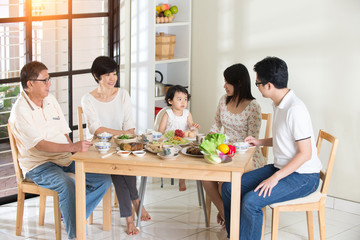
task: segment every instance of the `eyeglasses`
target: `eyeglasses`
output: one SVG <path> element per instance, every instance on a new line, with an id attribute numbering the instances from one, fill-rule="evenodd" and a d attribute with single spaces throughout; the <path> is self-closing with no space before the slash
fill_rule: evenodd
<path id="1" fill-rule="evenodd" d="M 44 79 L 30 79 L 28 80 L 34 81 L 38 81 L 42 82 L 46 85 L 50 83 L 51 77 L 49 76 L 48 78 Z"/>
<path id="2" fill-rule="evenodd" d="M 264 85 L 268 83 L 269 82 L 255 82 L 256 87 L 259 87 L 260 84 Z"/>

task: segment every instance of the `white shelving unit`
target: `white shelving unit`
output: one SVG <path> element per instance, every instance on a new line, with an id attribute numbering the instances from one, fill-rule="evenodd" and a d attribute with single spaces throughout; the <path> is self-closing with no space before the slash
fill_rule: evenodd
<path id="1" fill-rule="evenodd" d="M 161 23 L 155 24 L 155 34 L 162 32 L 166 34 L 176 34 L 176 40 L 173 59 L 165 60 L 155 60 L 155 69 L 163 73 L 164 79 L 163 83 L 166 84 L 176 85 L 176 84 L 188 87 L 190 91 L 190 77 L 191 55 L 191 0 L 170 0 L 166 2 L 157 0 L 155 6 L 166 3 L 170 5 L 170 7 L 176 5 L 179 9 L 172 23 Z M 160 107 L 166 106 L 166 104 L 163 97 L 161 98 L 155 98 L 155 106 Z"/>
<path id="2" fill-rule="evenodd" d="M 192 0 L 163 0 L 165 1 L 155 0 L 151 1 L 147 0 L 132 0 L 131 27 L 131 92 L 135 115 L 134 122 L 137 124 L 136 129 L 141 131 L 153 127 L 154 115 L 155 107 L 165 107 L 164 97 L 155 97 L 155 70 L 160 71 L 164 77 L 163 84 L 179 85 L 186 86 L 190 93 L 191 54 L 191 30 Z M 163 60 L 155 60 L 155 47 L 156 49 L 155 34 L 161 32 L 168 34 L 176 34 L 176 40 L 173 59 Z M 171 6 L 177 5 L 178 11 L 172 23 L 162 23 L 156 24 L 156 6 L 162 4 L 168 4 Z"/>

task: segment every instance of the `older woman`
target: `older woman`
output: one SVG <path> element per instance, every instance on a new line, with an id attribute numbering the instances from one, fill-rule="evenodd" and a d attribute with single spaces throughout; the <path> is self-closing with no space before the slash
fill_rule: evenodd
<path id="1" fill-rule="evenodd" d="M 131 101 L 129 93 L 124 89 L 114 87 L 117 81 L 117 72 L 118 66 L 115 61 L 108 57 L 100 56 L 95 59 L 91 68 L 91 72 L 95 80 L 98 84 L 97 88 L 83 96 L 81 102 L 86 119 L 89 133 L 93 135 L 97 135 L 106 132 L 116 135 L 129 134 L 134 134 L 135 129 L 132 118 Z M 138 211 L 140 202 L 136 185 L 136 176 L 111 175 L 119 202 L 120 214 L 121 217 L 126 217 L 127 227 L 127 234 L 132 235 L 140 233 L 134 224 L 133 219 L 131 202 L 134 206 L 137 213 Z M 147 212 L 143 207 L 142 211 L 141 220 L 147 221 L 151 219 Z"/>
<path id="2" fill-rule="evenodd" d="M 241 142 L 248 136 L 252 136 L 258 139 L 261 123 L 261 108 L 251 93 L 250 78 L 247 68 L 241 64 L 234 64 L 226 69 L 224 72 L 224 87 L 226 94 L 221 97 L 216 112 L 215 121 L 210 130 L 211 133 L 220 133 L 223 128 L 223 134 L 225 134 L 234 142 Z M 224 209 L 221 194 L 221 183 L 209 181 L 203 181 L 204 188 L 219 212 L 217 217 L 218 221 L 221 225 L 224 225 Z M 264 166 L 266 162 L 259 149 L 256 149 L 253 159 L 253 167 L 258 168 Z"/>

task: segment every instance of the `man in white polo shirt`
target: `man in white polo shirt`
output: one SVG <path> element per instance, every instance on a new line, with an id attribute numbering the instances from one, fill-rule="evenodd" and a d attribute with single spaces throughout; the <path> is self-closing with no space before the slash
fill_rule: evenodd
<path id="1" fill-rule="evenodd" d="M 71 131 L 68 126 L 66 120 L 58 103 L 54 96 L 48 93 L 51 85 L 50 78 L 46 66 L 42 63 L 34 61 L 27 64 L 22 68 L 20 78 L 23 89 L 20 96 L 17 100 L 12 109 L 9 120 L 9 124 L 16 141 L 19 153 L 19 164 L 23 172 L 25 178 L 29 179 L 38 185 L 58 192 L 60 208 L 69 240 L 76 237 L 75 194 L 75 187 L 74 180 L 66 173 L 75 173 L 75 164 L 69 160 L 72 152 L 85 151 L 91 146 L 91 142 L 83 141 L 72 143 L 68 135 Z M 90 215 L 108 189 L 111 183 L 111 179 L 109 175 L 94 174 L 86 174 L 86 183 L 87 187 L 86 202 L 86 217 Z"/>
<path id="2" fill-rule="evenodd" d="M 241 181 L 241 205 L 240 228 L 240 239 L 256 240 L 261 238 L 262 224 L 263 217 L 262 212 L 262 208 L 273 203 L 285 201 L 307 196 L 316 190 L 319 184 L 320 172 L 322 166 L 320 161 L 317 156 L 317 152 L 313 130 L 309 113 L 303 102 L 295 95 L 293 91 L 287 88 L 288 78 L 288 72 L 286 63 L 281 59 L 274 57 L 268 57 L 254 65 L 254 70 L 257 74 L 257 78 L 255 83 L 259 90 L 265 98 L 270 98 L 273 102 L 273 125 L 272 129 L 273 137 L 268 139 L 256 139 L 250 136 L 245 139 L 250 145 L 257 146 L 273 146 L 274 164 L 269 164 L 259 169 L 243 174 Z M 224 183 L 222 186 L 222 194 L 225 212 L 225 222 L 228 233 L 230 233 L 231 183 Z"/>

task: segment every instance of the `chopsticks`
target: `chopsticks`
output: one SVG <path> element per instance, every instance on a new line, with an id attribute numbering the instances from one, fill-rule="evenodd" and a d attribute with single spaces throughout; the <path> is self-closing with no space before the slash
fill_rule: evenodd
<path id="1" fill-rule="evenodd" d="M 108 157 L 117 152 L 118 151 L 115 151 L 108 153 L 101 156 L 101 158 L 105 158 Z"/>

